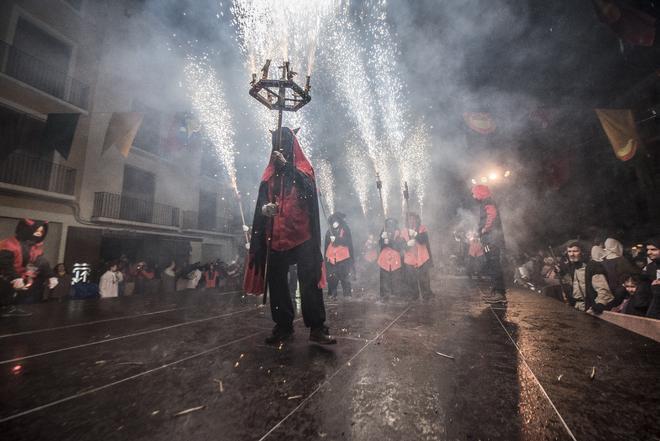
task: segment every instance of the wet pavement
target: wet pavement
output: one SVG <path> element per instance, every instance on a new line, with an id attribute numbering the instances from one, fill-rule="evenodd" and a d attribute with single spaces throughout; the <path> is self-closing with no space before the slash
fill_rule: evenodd
<path id="1" fill-rule="evenodd" d="M 530 292 L 512 290 L 507 308 L 483 306 L 477 290 L 468 286 L 465 279 L 439 278 L 434 283 L 435 298 L 428 303 L 399 301 L 380 304 L 369 295 L 327 304 L 328 324 L 340 342 L 330 348 L 309 344 L 303 323 L 298 319 L 294 341 L 279 348 L 262 343 L 272 327 L 269 311 L 256 299 L 235 293 L 221 294 L 200 292 L 30 306 L 34 316 L 0 320 L 0 435 L 6 440 L 343 440 L 660 440 L 660 344 Z"/>

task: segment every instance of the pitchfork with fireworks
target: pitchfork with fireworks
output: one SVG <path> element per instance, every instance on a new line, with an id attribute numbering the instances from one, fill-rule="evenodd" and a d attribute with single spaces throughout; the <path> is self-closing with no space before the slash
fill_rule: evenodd
<path id="1" fill-rule="evenodd" d="M 270 79 L 269 74 L 271 60 L 267 60 L 261 71 L 261 78 L 257 79 L 257 74 L 253 72 L 250 92 L 250 95 L 269 109 L 278 111 L 277 134 L 277 151 L 282 152 L 282 123 L 284 111 L 295 112 L 311 101 L 310 90 L 310 75 L 306 77 L 305 88 L 300 86 L 292 79 L 298 74 L 291 69 L 289 61 L 285 61 L 279 68 L 281 72 L 280 79 Z M 265 281 L 263 303 L 265 304 L 267 300 L 268 285 L 267 281 L 269 261 L 271 249 L 271 242 L 274 218 L 271 218 L 270 226 L 267 238 L 267 249 L 264 276 Z M 285 187 L 281 185 L 281 192 Z M 279 211 L 278 215 L 283 214 Z"/>

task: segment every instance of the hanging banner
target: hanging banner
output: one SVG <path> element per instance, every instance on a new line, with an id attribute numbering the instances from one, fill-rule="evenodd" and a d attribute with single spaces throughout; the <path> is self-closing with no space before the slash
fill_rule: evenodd
<path id="1" fill-rule="evenodd" d="M 622 161 L 628 161 L 634 156 L 639 145 L 639 139 L 632 111 L 628 109 L 595 109 L 596 113 L 618 159 Z"/>
<path id="2" fill-rule="evenodd" d="M 466 123 L 472 130 L 479 133 L 484 135 L 489 134 L 495 131 L 496 126 L 494 121 L 489 113 L 485 113 L 465 112 L 463 116 Z"/>
<path id="3" fill-rule="evenodd" d="M 114 145 L 124 157 L 128 156 L 130 149 L 144 117 L 144 113 L 130 112 L 117 112 L 112 114 L 110 122 L 107 129 L 103 146 L 102 153 Z"/>

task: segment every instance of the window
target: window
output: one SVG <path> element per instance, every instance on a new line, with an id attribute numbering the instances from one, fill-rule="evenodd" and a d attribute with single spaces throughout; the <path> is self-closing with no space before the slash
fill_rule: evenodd
<path id="1" fill-rule="evenodd" d="M 122 195 L 149 201 L 153 201 L 155 193 L 155 175 L 146 171 L 127 165 L 126 164 L 124 171 L 124 177 L 122 191 Z"/>
<path id="2" fill-rule="evenodd" d="M 67 77 L 73 49 L 67 44 L 57 39 L 24 18 L 19 18 L 17 24 L 12 47 L 10 51 L 7 63 L 7 73 L 12 76 L 24 82 L 60 98 L 64 98 L 67 84 Z"/>
<path id="3" fill-rule="evenodd" d="M 137 100 L 134 100 L 133 105 L 133 111 L 143 113 L 144 115 L 141 125 L 133 142 L 134 146 L 148 152 L 155 154 L 160 154 L 160 131 L 162 115 L 156 109 L 152 108 Z"/>
<path id="4" fill-rule="evenodd" d="M 217 208 L 217 202 L 218 198 L 217 194 L 208 192 L 201 191 L 199 199 L 198 228 L 202 230 L 214 230 L 216 226 Z"/>
<path id="5" fill-rule="evenodd" d="M 124 171 L 124 177 L 122 189 L 120 212 L 120 218 L 132 221 L 151 223 L 153 219 L 154 207 L 155 185 L 155 175 L 140 169 L 126 165 Z"/>
<path id="6" fill-rule="evenodd" d="M 9 108 L 0 106 L 0 158 L 4 158 L 12 152 L 16 150 L 33 153 L 40 153 L 40 146 L 42 133 L 45 126 L 45 122 L 24 113 L 17 112 Z"/>

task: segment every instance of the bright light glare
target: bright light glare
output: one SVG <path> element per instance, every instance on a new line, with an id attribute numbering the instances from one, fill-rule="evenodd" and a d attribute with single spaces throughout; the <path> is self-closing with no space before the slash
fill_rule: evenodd
<path id="1" fill-rule="evenodd" d="M 497 180 L 499 177 L 498 173 L 494 172 L 491 172 L 488 177 L 491 180 Z"/>
<path id="2" fill-rule="evenodd" d="M 482 183 L 486 183 L 488 180 L 489 179 L 485 176 L 481 177 L 480 179 Z"/>
<path id="3" fill-rule="evenodd" d="M 510 170 L 506 170 L 508 171 L 505 171 L 504 176 L 506 178 L 510 176 L 511 174 Z"/>
<path id="4" fill-rule="evenodd" d="M 475 185 L 477 184 L 477 180 L 473 178 L 471 179 L 471 183 Z"/>

